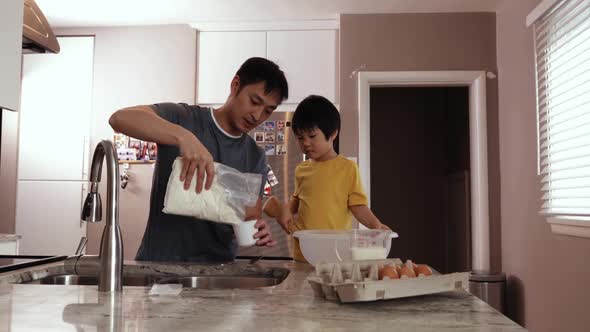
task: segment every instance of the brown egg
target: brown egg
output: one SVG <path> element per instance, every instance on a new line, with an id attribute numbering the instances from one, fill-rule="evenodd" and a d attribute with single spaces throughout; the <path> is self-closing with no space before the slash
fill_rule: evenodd
<path id="1" fill-rule="evenodd" d="M 390 279 L 399 279 L 399 276 L 395 267 L 390 265 L 387 265 L 380 269 L 379 270 L 379 280 L 382 280 L 386 277 Z"/>
<path id="2" fill-rule="evenodd" d="M 416 277 L 416 275 L 413 269 L 407 265 L 404 265 L 401 269 L 400 276 L 401 278 L 406 277 L 411 277 L 409 278 Z"/>
<path id="3" fill-rule="evenodd" d="M 421 275 L 428 276 L 433 274 L 432 270 L 428 265 L 424 264 L 419 264 L 416 269 L 416 273 L 419 277 Z"/>
<path id="4" fill-rule="evenodd" d="M 405 266 L 407 266 L 409 268 L 413 269 L 416 275 L 418 275 L 417 269 L 417 265 L 411 260 L 408 259 L 405 264 Z"/>

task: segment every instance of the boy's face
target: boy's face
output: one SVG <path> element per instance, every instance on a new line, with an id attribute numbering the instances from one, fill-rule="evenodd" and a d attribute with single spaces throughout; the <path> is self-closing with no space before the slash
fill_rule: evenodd
<path id="1" fill-rule="evenodd" d="M 302 130 L 296 134 L 298 141 L 299 146 L 302 152 L 306 154 L 310 159 L 317 160 L 321 160 L 330 153 L 334 152 L 333 143 L 334 140 L 337 135 L 337 131 L 333 133 L 330 137 L 326 138 L 323 132 L 319 128 L 315 127 L 315 128 L 306 130 Z"/>
<path id="2" fill-rule="evenodd" d="M 233 110 L 232 114 L 231 123 L 232 127 L 242 133 L 246 133 L 253 129 L 267 119 L 281 102 L 280 94 L 276 91 L 266 94 L 264 90 L 265 86 L 265 82 L 261 82 L 244 86 L 240 89 L 239 77 L 236 76 L 232 81 L 231 88 L 230 103 Z"/>

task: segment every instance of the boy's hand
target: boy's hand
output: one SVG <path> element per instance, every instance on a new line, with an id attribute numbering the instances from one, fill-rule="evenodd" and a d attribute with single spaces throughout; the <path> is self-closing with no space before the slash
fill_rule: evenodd
<path id="1" fill-rule="evenodd" d="M 291 234 L 291 229 L 293 226 L 293 216 L 290 211 L 289 206 L 288 204 L 283 204 L 280 215 L 276 219 L 279 224 L 287 234 Z"/>
<path id="2" fill-rule="evenodd" d="M 356 205 L 354 206 L 349 206 L 352 213 L 359 222 L 368 228 L 371 229 L 391 230 L 391 228 L 381 222 L 366 205 Z"/>
<path id="3" fill-rule="evenodd" d="M 387 230 L 392 231 L 392 229 L 386 225 L 381 223 L 378 228 L 379 229 L 383 230 Z"/>
<path id="4" fill-rule="evenodd" d="M 290 230 L 292 223 L 293 225 L 292 216 L 288 215 L 290 216 L 282 217 L 284 216 L 279 217 L 276 219 L 279 224 L 287 234 L 291 234 Z"/>

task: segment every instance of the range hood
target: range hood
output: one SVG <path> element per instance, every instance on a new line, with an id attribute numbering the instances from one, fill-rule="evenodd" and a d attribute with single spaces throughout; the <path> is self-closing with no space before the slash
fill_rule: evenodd
<path id="1" fill-rule="evenodd" d="M 59 53 L 60 47 L 58 42 L 49 24 L 40 9 L 37 5 L 34 0 L 24 0 L 23 28 L 22 45 L 22 53 L 26 54 L 31 53 L 44 53 L 48 52 L 53 53 Z"/>

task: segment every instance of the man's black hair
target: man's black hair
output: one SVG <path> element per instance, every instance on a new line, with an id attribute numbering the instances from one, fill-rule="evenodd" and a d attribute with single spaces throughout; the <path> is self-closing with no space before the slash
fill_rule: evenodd
<path id="1" fill-rule="evenodd" d="M 276 90 L 279 94 L 282 103 L 282 101 L 288 98 L 288 84 L 283 71 L 279 67 L 278 65 L 268 59 L 257 57 L 252 57 L 245 61 L 235 74 L 240 77 L 240 90 L 244 87 L 251 84 L 256 84 L 260 82 L 265 82 L 265 93 L 268 94 Z"/>

